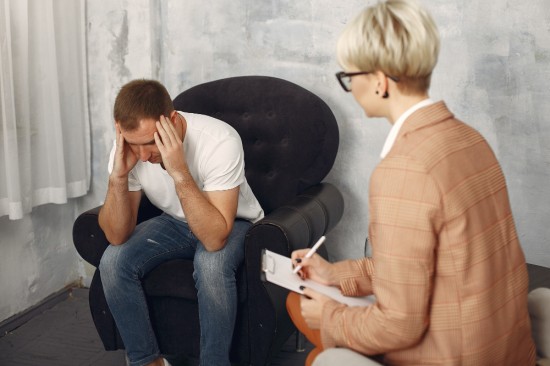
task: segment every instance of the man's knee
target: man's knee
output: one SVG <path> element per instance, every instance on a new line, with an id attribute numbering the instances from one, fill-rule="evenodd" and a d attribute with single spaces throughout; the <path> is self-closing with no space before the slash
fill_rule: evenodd
<path id="1" fill-rule="evenodd" d="M 228 257 L 227 253 L 223 253 L 222 251 L 212 252 L 202 251 L 204 252 L 196 253 L 194 260 L 194 274 L 195 280 L 214 282 L 220 280 L 220 274 L 224 278 L 230 277 L 228 278 L 234 277 L 236 270 L 234 261 Z"/>
<path id="2" fill-rule="evenodd" d="M 104 252 L 100 261 L 99 268 L 102 280 L 105 285 L 109 280 L 131 271 L 132 271 L 132 263 L 124 258 L 128 256 L 126 255 L 123 245 L 116 245 L 118 246 L 109 245 Z"/>
<path id="3" fill-rule="evenodd" d="M 215 281 L 219 279 L 221 274 L 223 278 L 234 278 L 236 272 L 244 259 L 244 236 L 240 237 L 231 236 L 229 239 L 224 248 L 218 251 L 211 252 L 204 250 L 199 250 L 195 253 L 194 262 L 194 266 L 195 270 L 194 275 L 196 281 L 197 279 L 206 281 L 211 280 Z"/>
<path id="4" fill-rule="evenodd" d="M 98 267 L 101 273 L 106 273 L 112 270 L 114 267 L 117 261 L 116 262 L 118 248 L 115 246 L 109 245 L 104 252 L 102 256 Z"/>

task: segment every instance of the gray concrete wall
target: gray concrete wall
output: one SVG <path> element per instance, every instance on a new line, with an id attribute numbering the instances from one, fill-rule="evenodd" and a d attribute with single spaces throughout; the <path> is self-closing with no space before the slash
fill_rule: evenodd
<path id="1" fill-rule="evenodd" d="M 390 126 L 385 120 L 366 118 L 351 96 L 340 89 L 334 77 L 339 68 L 335 60 L 335 42 L 344 25 L 364 6 L 373 1 L 295 0 L 219 0 L 208 2 L 197 0 L 89 0 L 87 4 L 87 39 L 89 91 L 93 153 L 92 192 L 87 196 L 63 206 L 49 205 L 38 208 L 21 220 L 14 222 L 0 217 L 0 290 L 0 320 L 26 309 L 68 284 L 92 272 L 79 260 L 71 240 L 72 221 L 77 213 L 102 203 L 106 192 L 108 155 L 114 134 L 111 114 L 112 104 L 120 86 L 133 78 L 156 78 L 165 83 L 172 95 L 199 83 L 230 76 L 255 74 L 277 76 L 294 82 L 314 92 L 327 102 L 337 117 L 341 133 L 341 145 L 335 165 L 327 180 L 339 186 L 347 200 L 344 219 L 329 236 L 327 246 L 333 259 L 360 257 L 363 253 L 368 221 L 367 185 Z M 550 267 L 550 252 L 548 248 L 550 205 L 550 1 L 539 0 L 527 2 L 458 0 L 424 0 L 438 23 L 442 37 L 441 57 L 433 78 L 432 99 L 444 99 L 457 116 L 481 131 L 490 143 L 501 162 L 506 177 L 519 234 L 528 262 Z"/>
<path id="2" fill-rule="evenodd" d="M 71 229 L 77 211 L 75 199 L 72 202 L 64 205 L 58 205 L 50 204 L 34 208 L 32 213 L 24 216 L 21 220 L 10 221 L 7 216 L 0 217 L 0 322 L 27 309 L 68 285 L 79 281 L 84 269 L 72 244 Z"/>
<path id="3" fill-rule="evenodd" d="M 342 27 L 369 2 L 320 0 L 297 1 L 219 0 L 208 3 L 197 0 L 138 1 L 112 0 L 108 2 L 88 1 L 88 55 L 93 138 L 93 193 L 86 198 L 86 206 L 98 205 L 104 198 L 107 178 L 106 165 L 113 134 L 111 112 L 113 100 L 120 85 L 134 78 L 156 78 L 163 81 L 172 95 L 199 83 L 230 76 L 256 74 L 277 76 L 294 82 L 316 93 L 328 103 L 337 117 L 341 133 L 341 145 L 335 165 L 327 180 L 340 187 L 346 199 L 346 211 L 342 221 L 326 242 L 333 259 L 362 256 L 368 221 L 367 184 L 391 125 L 384 120 L 366 118 L 351 96 L 340 89 L 334 77 L 339 68 L 335 59 L 335 44 Z M 444 99 L 456 115 L 482 132 L 497 154 L 506 176 L 519 234 L 529 263 L 550 266 L 550 253 L 548 249 L 550 202 L 550 92 L 550 2 L 541 0 L 522 3 L 499 0 L 488 2 L 469 0 L 424 1 L 437 21 L 442 37 L 442 48 L 439 63 L 433 78 L 431 97 L 436 100 Z"/>

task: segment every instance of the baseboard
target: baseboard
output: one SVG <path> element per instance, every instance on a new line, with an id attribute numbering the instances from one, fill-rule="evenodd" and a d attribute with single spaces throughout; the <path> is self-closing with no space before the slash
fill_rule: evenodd
<path id="1" fill-rule="evenodd" d="M 81 278 L 81 282 L 79 287 L 84 288 L 89 288 L 91 284 L 93 277 L 87 276 L 85 276 Z"/>
<path id="2" fill-rule="evenodd" d="M 77 282 L 69 285 L 44 299 L 39 303 L 24 311 L 14 315 L 0 323 L 0 338 L 24 324 L 34 317 L 53 307 L 59 303 L 67 299 L 70 295 L 73 288 L 80 286 Z"/>

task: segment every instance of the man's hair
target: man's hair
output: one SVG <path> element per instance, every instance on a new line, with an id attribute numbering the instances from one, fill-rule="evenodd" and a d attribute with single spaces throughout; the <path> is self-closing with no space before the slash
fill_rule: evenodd
<path id="1" fill-rule="evenodd" d="M 153 80 L 140 79 L 134 80 L 122 86 L 115 100 L 113 113 L 115 121 L 119 123 L 120 127 L 124 130 L 130 131 L 136 129 L 141 119 L 151 119 L 158 120 L 161 115 L 169 117 L 174 108 L 172 100 L 165 87 L 157 81 Z"/>
<path id="2" fill-rule="evenodd" d="M 339 38 L 337 48 L 338 60 L 341 66 L 348 69 L 354 67 L 362 71 L 380 71 L 389 76 L 396 77 L 400 80 L 397 84 L 400 91 L 407 94 L 416 93 L 424 93 L 429 89 L 432 72 L 437 62 L 440 44 L 439 35 L 436 25 L 429 13 L 412 0 L 387 0 L 365 9 L 350 23 L 346 27 Z"/>

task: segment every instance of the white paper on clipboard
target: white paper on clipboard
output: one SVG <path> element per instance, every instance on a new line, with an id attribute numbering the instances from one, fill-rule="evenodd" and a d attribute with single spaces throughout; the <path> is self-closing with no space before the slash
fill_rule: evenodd
<path id="1" fill-rule="evenodd" d="M 330 297 L 339 302 L 352 306 L 367 306 L 372 304 L 375 300 L 374 296 L 360 297 L 348 297 L 343 295 L 338 288 L 331 286 L 324 285 L 308 279 L 302 280 L 298 274 L 294 274 L 291 259 L 276 253 L 270 251 L 266 249 L 262 256 L 262 269 L 266 280 L 280 286 L 301 294 L 304 292 L 299 288 L 302 286 L 313 289 Z"/>

